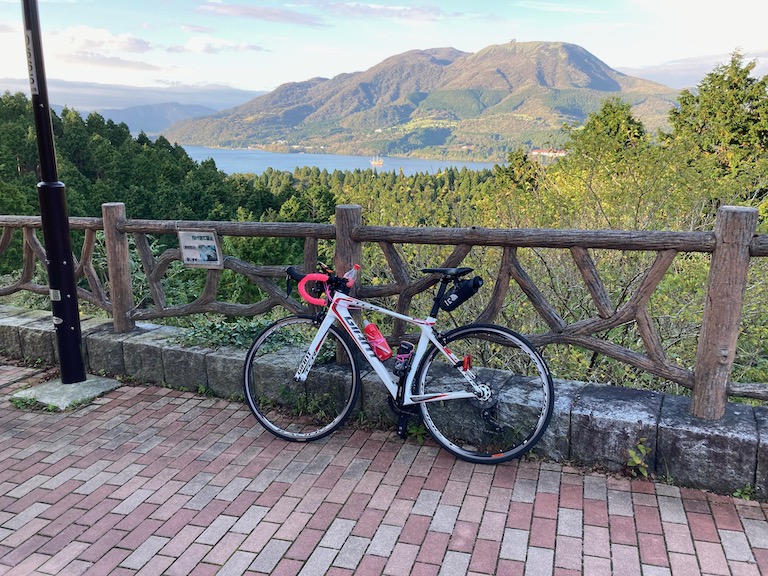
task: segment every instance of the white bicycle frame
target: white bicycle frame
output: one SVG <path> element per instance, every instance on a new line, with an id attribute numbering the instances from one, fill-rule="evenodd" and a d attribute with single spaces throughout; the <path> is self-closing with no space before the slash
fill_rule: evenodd
<path id="1" fill-rule="evenodd" d="M 403 405 L 412 405 L 425 402 L 472 398 L 477 398 L 478 394 L 471 391 L 461 391 L 416 395 L 411 393 L 413 381 L 419 365 L 431 342 L 465 378 L 469 386 L 474 390 L 480 390 L 470 366 L 464 366 L 464 360 L 458 358 L 445 346 L 438 341 L 433 329 L 436 319 L 431 317 L 424 319 L 410 317 L 355 298 L 336 290 L 329 305 L 329 309 L 316 334 L 294 377 L 295 381 L 305 381 L 332 324 L 337 321 L 352 339 L 393 397 L 397 398 L 398 386 L 383 363 L 376 355 L 366 337 L 351 315 L 351 310 L 364 310 L 378 312 L 418 327 L 420 331 L 420 337 L 413 353 L 411 368 L 406 377 L 403 401 Z"/>

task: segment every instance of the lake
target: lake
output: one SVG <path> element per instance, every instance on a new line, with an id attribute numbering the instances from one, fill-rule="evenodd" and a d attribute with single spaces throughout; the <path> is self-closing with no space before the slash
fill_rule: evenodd
<path id="1" fill-rule="evenodd" d="M 323 154 L 292 154 L 276 153 L 252 149 L 228 149 L 193 146 L 182 146 L 191 158 L 198 162 L 211 158 L 215 161 L 217 168 L 228 174 L 241 173 L 262 174 L 268 167 L 276 170 L 293 172 L 295 168 L 309 166 L 324 169 L 330 172 L 335 170 L 348 171 L 371 169 L 371 157 Z M 375 169 L 380 172 L 402 172 L 407 176 L 419 173 L 436 173 L 446 168 L 453 167 L 460 168 L 465 167 L 471 170 L 480 170 L 493 167 L 495 163 L 444 161 L 414 158 L 382 157 L 384 165 Z"/>

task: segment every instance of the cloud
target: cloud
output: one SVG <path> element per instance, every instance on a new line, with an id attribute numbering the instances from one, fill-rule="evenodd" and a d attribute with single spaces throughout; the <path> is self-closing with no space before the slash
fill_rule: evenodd
<path id="1" fill-rule="evenodd" d="M 314 5 L 321 9 L 332 13 L 337 16 L 352 18 L 381 18 L 416 21 L 437 21 L 442 19 L 444 14 L 438 7 L 427 5 L 415 6 L 389 5 L 351 1 L 349 2 L 322 2 Z"/>
<path id="2" fill-rule="evenodd" d="M 647 15 L 648 21 L 652 23 L 656 37 L 664 39 L 664 44 L 673 46 L 675 50 L 673 57 L 691 57 L 698 54 L 729 53 L 739 48 L 747 51 L 761 50 L 765 48 L 765 18 L 758 17 L 765 13 L 764 3 L 752 0 L 735 5 L 730 9 L 712 10 L 704 9 L 700 0 L 630 0 L 638 9 Z"/>
<path id="3" fill-rule="evenodd" d="M 167 51 L 173 53 L 187 53 L 210 54 L 215 54 L 223 52 L 263 52 L 268 50 L 258 45 L 246 43 L 238 43 L 227 40 L 204 35 L 200 35 L 189 39 L 184 45 L 178 45 L 170 46 Z"/>
<path id="4" fill-rule="evenodd" d="M 162 68 L 143 61 L 127 60 L 119 57 L 109 56 L 95 52 L 79 51 L 67 55 L 61 56 L 61 60 L 69 63 L 103 67 L 145 71 L 160 71 Z"/>
<path id="5" fill-rule="evenodd" d="M 185 32 L 198 33 L 209 33 L 214 31 L 214 28 L 206 26 L 189 24 L 183 24 L 179 27 Z"/>
<path id="6" fill-rule="evenodd" d="M 86 52 L 101 51 L 113 53 L 117 52 L 136 53 L 146 53 L 152 49 L 151 43 L 143 39 L 127 34 L 115 34 L 104 28 L 95 28 L 84 26 L 69 27 L 62 32 L 53 32 L 50 37 L 59 45 L 59 49 L 64 49 L 68 52 L 75 52 L 82 51 Z"/>
<path id="7" fill-rule="evenodd" d="M 704 77 L 720 65 L 727 64 L 730 60 L 731 54 L 719 54 L 674 60 L 658 65 L 644 66 L 629 68 L 617 68 L 623 73 L 659 82 L 673 88 L 690 88 L 698 85 Z M 744 54 L 744 63 L 756 60 L 756 65 L 752 72 L 752 77 L 762 77 L 768 70 L 768 51 L 756 51 Z"/>
<path id="8" fill-rule="evenodd" d="M 522 0 L 514 4 L 517 7 L 548 12 L 591 14 L 608 14 L 609 11 L 591 7 L 571 4 L 566 5 L 553 2 L 549 2 L 532 0 Z"/>
<path id="9" fill-rule="evenodd" d="M 219 16 L 254 19 L 271 22 L 293 24 L 316 27 L 325 25 L 321 19 L 314 16 L 293 10 L 289 10 L 281 8 L 254 6 L 239 4 L 226 4 L 222 2 L 209 2 L 198 7 L 198 11 Z"/>

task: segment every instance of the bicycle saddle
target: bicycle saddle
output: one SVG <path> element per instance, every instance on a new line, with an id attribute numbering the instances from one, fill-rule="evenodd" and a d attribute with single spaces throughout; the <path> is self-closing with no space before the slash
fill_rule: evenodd
<path id="1" fill-rule="evenodd" d="M 458 278 L 469 273 L 473 271 L 473 268 L 465 267 L 459 268 L 430 268 L 422 269 L 422 272 L 427 273 L 434 273 L 439 274 L 450 277 Z"/>

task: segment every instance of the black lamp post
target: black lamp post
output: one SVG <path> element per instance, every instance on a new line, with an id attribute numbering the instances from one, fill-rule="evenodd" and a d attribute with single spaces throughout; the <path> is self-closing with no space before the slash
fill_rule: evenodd
<path id="1" fill-rule="evenodd" d="M 45 247 L 54 325 L 58 347 L 62 383 L 68 384 L 85 381 L 86 377 L 81 347 L 81 334 L 75 278 L 75 265 L 72 251 L 66 199 L 65 185 L 58 180 L 51 114 L 48 98 L 41 39 L 39 16 L 36 0 L 22 0 L 25 25 L 26 47 L 29 70 L 29 77 L 36 130 L 42 181 L 37 184 Z"/>

